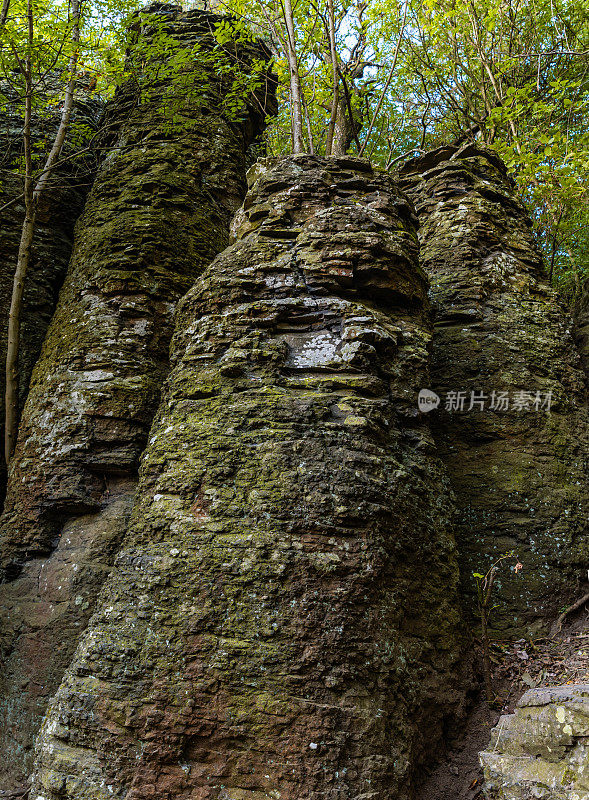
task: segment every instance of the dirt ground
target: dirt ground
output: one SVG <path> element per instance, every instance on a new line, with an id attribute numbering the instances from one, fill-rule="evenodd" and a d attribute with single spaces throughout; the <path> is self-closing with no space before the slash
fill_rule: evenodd
<path id="1" fill-rule="evenodd" d="M 589 683 L 589 602 L 585 607 L 567 620 L 559 634 L 531 640 L 520 639 L 510 644 L 492 644 L 493 685 L 497 695 L 494 704 L 487 703 L 483 693 L 477 698 L 466 720 L 461 735 L 451 746 L 445 759 L 426 777 L 417 794 L 417 800 L 481 800 L 482 773 L 478 760 L 478 752 L 485 749 L 490 739 L 490 732 L 502 714 L 513 713 L 515 705 L 526 689 L 542 686 Z M 477 656 L 482 661 L 482 651 Z"/>

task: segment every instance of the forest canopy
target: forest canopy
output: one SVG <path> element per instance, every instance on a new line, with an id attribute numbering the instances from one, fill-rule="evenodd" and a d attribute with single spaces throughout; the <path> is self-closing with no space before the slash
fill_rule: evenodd
<path id="1" fill-rule="evenodd" d="M 392 171 L 403 159 L 442 144 L 477 141 L 496 150 L 506 162 L 533 217 L 551 281 L 572 300 L 589 272 L 589 199 L 586 176 L 589 165 L 589 0 L 353 0 L 213 0 L 206 8 L 232 17 L 217 26 L 216 34 L 220 49 L 234 38 L 263 37 L 272 52 L 280 103 L 278 116 L 270 119 L 265 141 L 269 153 L 359 154 Z M 24 108 L 26 59 L 29 55 L 34 87 L 44 74 L 62 74 L 65 93 L 74 48 L 76 52 L 74 77 L 105 98 L 130 75 L 124 60 L 128 20 L 141 4 L 133 0 L 3 0 L 0 12 L 1 75 L 2 103 L 13 110 L 18 101 Z M 254 73 L 235 82 L 235 92 L 251 93 L 258 77 Z M 171 58 L 170 43 L 160 36 L 161 58 Z M 40 108 L 49 101 L 42 93 L 33 91 L 33 103 Z M 239 114 L 240 100 L 234 96 L 229 112 Z M 72 25 L 77 12 L 79 33 L 72 37 Z M 24 169 L 23 164 L 4 164 L 4 169 Z M 181 67 L 182 53 L 172 59 Z M 184 8 L 204 7 L 191 1 Z M 78 135 L 73 124 L 69 137 Z"/>

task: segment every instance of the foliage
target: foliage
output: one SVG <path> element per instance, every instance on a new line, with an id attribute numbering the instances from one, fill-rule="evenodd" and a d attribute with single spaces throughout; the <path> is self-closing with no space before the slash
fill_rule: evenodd
<path id="1" fill-rule="evenodd" d="M 489 626 L 490 616 L 494 607 L 493 600 L 493 587 L 501 564 L 506 560 L 515 559 L 514 573 L 518 574 L 523 567 L 513 552 L 509 552 L 495 561 L 485 574 L 473 572 L 473 576 L 476 584 L 478 609 L 481 623 L 481 631 L 483 651 L 483 670 L 487 702 L 491 703 L 494 699 L 491 670 Z"/>
<path id="2" fill-rule="evenodd" d="M 588 246 L 589 196 L 585 177 L 589 163 L 589 133 L 586 121 L 589 104 L 589 0 L 387 0 L 293 0 L 214 0 L 214 11 L 232 15 L 216 25 L 217 51 L 175 47 L 163 26 L 154 34 L 149 59 L 154 70 L 159 70 L 172 129 L 182 123 L 181 101 L 172 93 L 172 85 L 224 105 L 227 114 L 238 117 L 263 78 L 263 64 L 242 65 L 235 56 L 233 43 L 261 35 L 270 45 L 279 82 L 280 112 L 266 134 L 269 153 L 289 153 L 294 147 L 295 116 L 300 115 L 299 148 L 320 154 L 347 151 L 364 155 L 388 170 L 405 156 L 444 143 L 475 139 L 493 148 L 505 159 L 533 216 L 539 243 L 545 253 L 546 269 L 555 284 L 571 299 L 589 273 Z M 148 57 L 140 48 L 131 61 L 124 62 L 128 39 L 125 29 L 130 14 L 137 10 L 139 0 L 86 0 L 82 7 L 80 67 L 102 97 L 108 97 L 119 83 L 139 74 L 137 61 Z M 64 73 L 69 56 L 68 0 L 35 0 L 34 70 L 37 77 Z M 0 32 L 0 111 L 23 95 L 16 54 L 26 52 L 24 13 L 27 0 L 11 0 L 9 18 Z M 54 114 L 55 96 L 44 99 L 39 91 L 34 100 L 38 113 Z M 226 92 L 215 98 L 211 70 L 227 76 Z M 191 80 L 187 63 L 201 63 L 198 80 Z M 75 126 L 69 140 L 76 141 Z"/>
<path id="3" fill-rule="evenodd" d="M 589 219 L 589 200 L 585 179 L 589 150 L 586 122 L 589 98 L 589 33 L 587 0 L 519 0 L 507 4 L 500 0 L 443 0 L 434 4 L 429 0 L 412 12 L 413 32 L 408 41 L 406 68 L 418 77 L 413 88 L 423 108 L 429 103 L 428 145 L 475 137 L 497 150 L 507 163 L 536 222 L 538 240 L 545 253 L 548 273 L 567 294 L 573 295 L 587 271 L 587 253 L 575 243 Z"/>
<path id="4" fill-rule="evenodd" d="M 305 127 L 305 150 L 328 153 L 329 127 L 335 95 L 348 122 L 347 149 L 364 155 L 385 168 L 391 168 L 406 155 L 442 144 L 475 140 L 493 148 L 505 159 L 534 218 L 539 245 L 544 250 L 547 273 L 571 299 L 589 273 L 586 236 L 589 222 L 589 197 L 585 177 L 589 160 L 587 114 L 589 102 L 589 0 L 408 0 L 407 4 L 391 0 L 377 3 L 371 0 L 300 0 L 293 5 L 294 34 Z M 282 103 L 280 115 L 268 132 L 268 145 L 272 153 L 288 153 L 292 147 L 293 110 L 284 4 L 276 0 L 220 0 L 217 6 L 247 20 L 262 35 L 270 38 L 274 49 Z M 334 74 L 330 50 L 329 23 L 332 10 L 338 66 Z"/>

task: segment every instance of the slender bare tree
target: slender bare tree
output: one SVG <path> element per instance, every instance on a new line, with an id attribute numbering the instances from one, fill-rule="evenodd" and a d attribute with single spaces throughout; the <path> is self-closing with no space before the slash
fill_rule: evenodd
<path id="1" fill-rule="evenodd" d="M 8 467 L 15 447 L 18 431 L 18 419 L 19 371 L 18 367 L 20 330 L 25 280 L 30 263 L 38 205 L 47 189 L 51 177 L 64 145 L 72 114 L 79 56 L 80 36 L 80 0 L 71 0 L 69 34 L 71 45 L 71 51 L 60 121 L 52 146 L 36 183 L 34 179 L 31 134 L 33 95 L 35 84 L 33 73 L 34 15 L 32 0 L 27 0 L 27 47 L 24 61 L 13 45 L 13 53 L 24 81 L 25 91 L 23 130 L 23 145 L 25 166 L 24 185 L 25 216 L 23 222 L 14 278 L 9 316 L 6 362 L 5 415 L 5 459 Z"/>

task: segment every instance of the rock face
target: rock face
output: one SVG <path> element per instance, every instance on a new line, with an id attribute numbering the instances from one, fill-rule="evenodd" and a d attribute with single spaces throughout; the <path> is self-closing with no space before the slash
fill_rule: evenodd
<path id="1" fill-rule="evenodd" d="M 128 800 L 294 800 L 409 799 L 413 770 L 420 760 L 432 754 L 464 697 L 457 676 L 461 654 L 456 557 L 448 522 L 449 503 L 426 418 L 416 412 L 416 392 L 427 380 L 427 349 L 431 335 L 424 278 L 418 266 L 414 212 L 387 175 L 373 172 L 366 161 L 298 156 L 256 167 L 244 208 L 234 223 L 237 241 L 215 260 L 182 302 L 172 348 L 173 366 L 142 463 L 141 478 L 128 531 L 95 613 L 48 712 L 39 740 L 32 796 L 45 800 L 124 798 Z"/>
<path id="2" fill-rule="evenodd" d="M 575 339 L 582 358 L 586 374 L 589 381 L 589 280 L 584 285 L 582 293 L 575 306 L 574 312 L 575 324 Z"/>
<path id="3" fill-rule="evenodd" d="M 551 617 L 564 598 L 575 597 L 579 580 L 585 577 L 588 560 L 589 485 L 588 481 L 589 433 L 583 372 L 571 333 L 572 322 L 543 276 L 541 259 L 533 243 L 530 219 L 517 199 L 502 162 L 493 154 L 470 146 L 464 149 L 442 148 L 404 166 L 401 181 L 414 200 L 420 221 L 421 261 L 431 281 L 431 293 L 436 314 L 431 387 L 441 398 L 440 409 L 432 414 L 437 445 L 448 469 L 459 509 L 458 540 L 465 586 L 472 591 L 472 572 L 484 573 L 497 558 L 513 549 L 524 567 L 518 576 L 508 567 L 500 568 L 496 585 L 497 610 L 491 623 L 499 628 L 526 628 Z M 463 392 L 464 411 L 455 410 L 461 396 L 449 393 Z M 454 410 L 444 410 L 454 399 Z"/>
<path id="4" fill-rule="evenodd" d="M 181 117 L 182 135 L 170 129 L 165 102 L 169 102 L 169 78 L 164 87 L 150 78 L 124 88 L 106 114 L 110 150 L 103 162 L 78 225 L 73 255 L 54 317 L 34 372 L 10 474 L 0 542 L 5 583 L 0 587 L 1 706 L 0 760 L 7 784 L 23 777 L 30 765 L 32 741 L 48 699 L 58 686 L 123 533 L 136 482 L 137 467 L 168 368 L 174 306 L 214 256 L 228 244 L 229 221 L 245 193 L 245 151 L 263 123 L 262 111 L 252 106 L 240 123 L 227 118 L 220 105 L 185 88 L 192 67 L 201 82 L 221 96 L 225 88 L 210 62 L 189 63 L 182 73 L 182 101 L 175 111 Z M 164 29 L 182 47 L 201 53 L 217 44 L 210 32 L 220 18 L 200 11 L 182 12 L 178 8 L 158 5 L 157 10 Z M 237 52 L 243 62 L 265 55 L 263 51 L 250 47 Z M 142 22 L 135 47 L 149 39 L 151 28 Z"/>
<path id="5" fill-rule="evenodd" d="M 82 209 L 86 191 L 84 187 L 92 178 L 92 165 L 89 159 L 78 158 L 74 163 L 62 163 L 54 175 L 50 189 L 39 206 L 31 261 L 26 280 L 19 349 L 19 397 L 21 411 L 25 400 L 33 367 L 39 355 L 71 254 L 74 224 Z M 3 311 L 0 329 L 0 440 L 4 442 L 4 409 L 6 342 L 9 310 L 24 212 L 22 177 L 13 172 L 22 157 L 22 118 L 18 116 L 15 104 L 10 103 L 11 89 L 0 84 L 0 97 L 7 99 L 0 106 L 0 135 L 2 176 L 0 182 L 0 305 Z M 97 129 L 102 103 L 80 92 L 76 98 L 72 123 L 86 126 L 85 140 Z M 59 115 L 52 113 L 44 115 L 35 114 L 32 123 L 32 141 L 36 156 L 44 160 L 47 154 L 47 142 L 59 123 Z M 3 454 L 0 460 L 0 500 L 4 499 L 6 484 L 6 470 Z M 49 80 L 47 85 L 36 89 L 50 102 L 56 90 Z M 62 155 L 68 154 L 67 144 Z"/>
<path id="6" fill-rule="evenodd" d="M 482 794 L 489 800 L 529 800 L 536 797 L 545 800 L 587 800 L 589 796 L 589 686 L 572 685 L 552 688 L 533 689 L 523 695 L 513 715 L 502 716 L 493 732 L 488 751 L 481 753 L 481 763 L 484 769 L 485 781 Z"/>

